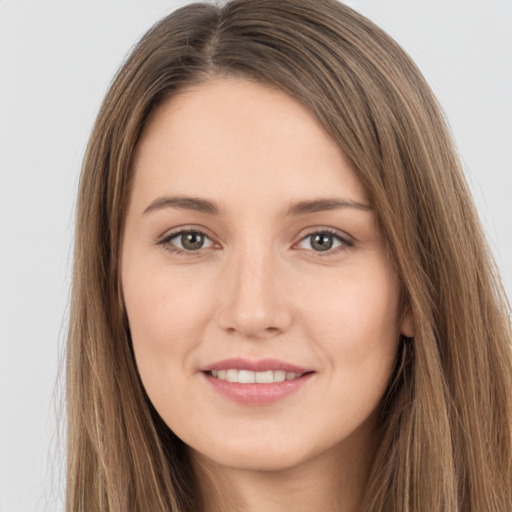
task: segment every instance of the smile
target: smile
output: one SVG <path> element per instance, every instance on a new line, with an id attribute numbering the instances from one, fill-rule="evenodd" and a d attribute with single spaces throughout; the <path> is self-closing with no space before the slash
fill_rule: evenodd
<path id="1" fill-rule="evenodd" d="M 316 372 L 312 369 L 306 368 L 275 359 L 249 360 L 241 358 L 231 358 L 200 369 L 211 389 L 217 394 L 230 401 L 247 406 L 262 406 L 280 401 L 298 392 L 311 381 Z"/>
<path id="2" fill-rule="evenodd" d="M 229 369 L 225 370 L 212 370 L 209 374 L 216 379 L 233 383 L 248 384 L 269 384 L 293 380 L 302 376 L 302 373 L 288 372 L 281 370 L 275 370 L 259 371 L 257 372 L 248 370 Z"/>

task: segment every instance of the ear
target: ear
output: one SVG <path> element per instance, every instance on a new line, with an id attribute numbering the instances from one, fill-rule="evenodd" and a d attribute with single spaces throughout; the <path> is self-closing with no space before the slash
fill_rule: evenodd
<path id="1" fill-rule="evenodd" d="M 415 320 L 411 308 L 408 308 L 404 313 L 401 320 L 400 325 L 400 333 L 404 336 L 408 338 L 413 338 L 415 335 Z"/>

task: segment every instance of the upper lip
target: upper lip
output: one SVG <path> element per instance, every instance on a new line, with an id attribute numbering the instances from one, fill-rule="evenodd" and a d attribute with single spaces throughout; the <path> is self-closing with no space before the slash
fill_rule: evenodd
<path id="1" fill-rule="evenodd" d="M 252 360 L 241 358 L 232 358 L 219 361 L 201 368 L 203 372 L 223 370 L 233 369 L 253 371 L 253 372 L 274 371 L 280 370 L 300 374 L 310 372 L 312 370 L 280 360 L 267 358 L 267 359 Z"/>

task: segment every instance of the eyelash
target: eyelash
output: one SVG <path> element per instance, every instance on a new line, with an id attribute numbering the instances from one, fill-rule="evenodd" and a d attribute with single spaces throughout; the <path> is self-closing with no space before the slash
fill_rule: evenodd
<path id="1" fill-rule="evenodd" d="M 349 249 L 354 246 L 354 242 L 346 237 L 341 236 L 339 232 L 326 228 L 310 232 L 299 240 L 300 241 L 293 245 L 297 245 L 302 242 L 315 235 L 330 235 L 341 244 L 337 247 L 323 251 L 315 251 L 311 249 L 304 249 L 312 252 L 317 257 L 325 257 L 332 256 Z M 173 254 L 182 255 L 188 257 L 200 256 L 204 253 L 202 248 L 194 251 L 190 250 L 184 250 L 172 245 L 171 240 L 175 238 L 189 234 L 198 234 L 207 239 L 211 240 L 211 238 L 202 230 L 195 228 L 193 229 L 184 229 L 170 233 L 158 242 L 156 244 L 163 246 L 165 250 Z"/>
<path id="2" fill-rule="evenodd" d="M 183 236 L 187 234 L 198 234 L 202 236 L 207 239 L 211 240 L 211 238 L 203 231 L 199 229 L 196 228 L 192 229 L 184 229 L 170 233 L 161 240 L 157 242 L 159 245 L 163 246 L 165 250 L 173 254 L 181 255 L 189 257 L 199 256 L 203 254 L 203 250 L 201 249 L 194 251 L 181 249 L 175 246 L 171 245 L 171 240 L 180 236 Z"/>
<path id="3" fill-rule="evenodd" d="M 313 231 L 304 236 L 300 240 L 296 245 L 316 235 L 326 235 L 326 234 L 331 236 L 341 244 L 337 247 L 323 251 L 315 251 L 311 249 L 304 249 L 312 252 L 315 257 L 327 257 L 336 255 L 349 249 L 354 246 L 354 242 L 347 237 L 342 236 L 340 233 L 331 229 L 326 228 L 314 231 Z"/>

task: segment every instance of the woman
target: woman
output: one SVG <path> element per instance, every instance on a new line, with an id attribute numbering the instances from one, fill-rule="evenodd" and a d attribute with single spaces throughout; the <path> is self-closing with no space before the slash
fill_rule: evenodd
<path id="1" fill-rule="evenodd" d="M 69 419 L 68 510 L 118 511 L 317 510 L 328 511 L 504 511 L 512 507 L 511 333 L 507 307 L 440 109 L 415 65 L 387 35 L 351 9 L 330 0 L 235 0 L 220 8 L 199 3 L 182 8 L 159 23 L 143 38 L 114 80 L 99 114 L 85 159 L 79 194 L 72 312 L 68 356 L 68 411 Z"/>

